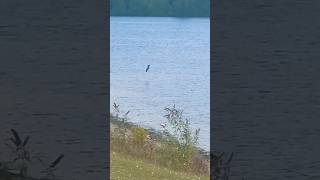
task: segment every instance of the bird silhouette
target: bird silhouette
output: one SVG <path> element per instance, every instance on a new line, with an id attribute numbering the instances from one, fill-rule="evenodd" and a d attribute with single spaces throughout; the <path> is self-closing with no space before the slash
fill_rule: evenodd
<path id="1" fill-rule="evenodd" d="M 146 71 L 147 73 L 150 67 L 150 64 L 149 64 L 146 69 Z"/>

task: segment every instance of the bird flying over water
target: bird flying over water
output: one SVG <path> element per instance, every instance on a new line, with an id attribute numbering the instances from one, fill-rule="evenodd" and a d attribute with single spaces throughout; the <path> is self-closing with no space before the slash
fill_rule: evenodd
<path id="1" fill-rule="evenodd" d="M 150 64 L 149 64 L 146 69 L 146 73 L 149 69 L 150 67 Z"/>

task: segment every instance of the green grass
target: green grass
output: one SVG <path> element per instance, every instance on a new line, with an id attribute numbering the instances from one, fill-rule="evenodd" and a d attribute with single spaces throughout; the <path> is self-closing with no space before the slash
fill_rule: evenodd
<path id="1" fill-rule="evenodd" d="M 121 153 L 111 152 L 111 179 L 114 180 L 209 180 L 209 176 L 200 176 L 190 175 L 186 173 L 178 172 L 174 171 L 148 163 L 143 161 L 129 156 L 125 156 Z"/>

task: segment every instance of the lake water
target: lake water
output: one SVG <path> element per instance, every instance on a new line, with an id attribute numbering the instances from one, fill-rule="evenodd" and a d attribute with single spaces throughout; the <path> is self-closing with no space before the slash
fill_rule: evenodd
<path id="1" fill-rule="evenodd" d="M 110 28 L 110 49 L 111 71 L 110 102 L 111 106 L 115 102 L 120 105 L 120 109 L 124 111 L 130 110 L 129 117 L 131 121 L 143 126 L 159 129 L 162 127 L 159 125 L 167 120 L 162 116 L 165 114 L 164 107 L 171 107 L 175 104 L 176 108 L 184 110 L 185 117 L 190 119 L 191 125 L 193 129 L 200 128 L 199 146 L 207 150 L 210 149 L 210 73 L 210 18 L 178 18 L 156 17 L 111 17 Z M 148 72 L 145 71 L 148 64 L 151 65 Z"/>

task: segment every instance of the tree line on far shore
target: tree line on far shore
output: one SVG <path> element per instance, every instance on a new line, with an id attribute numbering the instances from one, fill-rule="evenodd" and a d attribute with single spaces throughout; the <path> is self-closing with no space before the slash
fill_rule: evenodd
<path id="1" fill-rule="evenodd" d="M 110 0 L 110 15 L 113 16 L 156 16 L 177 17 L 210 17 L 210 0 Z"/>

